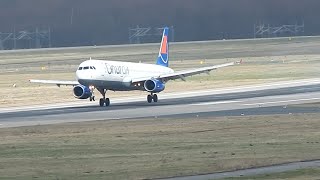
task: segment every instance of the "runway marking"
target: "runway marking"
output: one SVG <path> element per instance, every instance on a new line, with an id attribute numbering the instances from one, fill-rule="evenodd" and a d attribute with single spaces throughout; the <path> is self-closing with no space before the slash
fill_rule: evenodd
<path id="1" fill-rule="evenodd" d="M 196 91 L 168 93 L 168 94 L 164 93 L 161 99 L 181 98 L 186 97 L 190 97 L 201 96 L 205 94 L 216 95 L 217 97 L 222 96 L 226 93 L 241 93 L 250 91 L 253 95 L 255 90 L 256 91 L 274 89 L 287 87 L 288 88 L 298 86 L 302 86 L 320 84 L 320 78 L 314 78 L 312 79 L 297 80 L 291 81 L 286 81 L 270 83 L 254 85 L 247 85 L 235 87 L 224 88 L 205 90 Z M 59 103 L 51 105 L 37 105 L 26 107 L 20 107 L 0 108 L 0 114 L 3 113 L 22 111 L 41 110 L 50 109 L 70 107 L 83 107 L 94 104 L 90 102 L 72 102 L 68 103 L 64 103 Z M 144 97 L 138 96 L 137 97 L 127 98 L 128 97 L 117 98 L 116 97 L 112 104 L 117 104 L 130 101 L 131 102 L 135 102 L 144 101 Z M 275 87 L 279 85 L 281 87 Z M 212 103 L 215 104 L 217 103 Z"/>
<path id="2" fill-rule="evenodd" d="M 293 87 L 302 85 L 306 86 L 307 85 L 311 85 L 318 84 L 320 83 L 320 79 L 318 78 L 313 78 L 311 79 L 296 80 L 290 81 L 284 81 L 269 83 L 261 84 L 249 85 L 245 85 L 237 87 L 220 88 L 218 89 L 201 90 L 196 92 L 192 91 L 187 92 L 171 93 L 169 94 L 172 95 L 191 95 L 195 94 L 208 92 L 211 93 L 219 93 L 223 92 L 230 93 L 225 91 L 231 91 L 231 93 L 236 90 L 240 90 L 240 92 L 245 92 L 249 91 L 245 89 L 260 88 L 267 88 L 261 90 L 278 89 L 273 87 L 278 86 L 285 86 L 283 87 L 277 87 L 280 88 Z"/>
<path id="3" fill-rule="evenodd" d="M 231 171 L 214 173 L 210 174 L 197 175 L 183 176 L 178 177 L 166 178 L 163 180 L 183 180 L 196 179 L 200 180 L 205 179 L 214 179 L 229 178 L 236 177 L 234 178 L 241 177 L 248 177 L 249 180 L 251 178 L 248 176 L 254 176 L 263 174 L 278 173 L 297 170 L 301 169 L 310 168 L 315 168 L 320 167 L 320 161 L 318 160 L 310 160 L 312 161 L 298 162 L 294 162 L 282 164 L 278 164 L 269 166 L 261 167 L 255 167 L 246 169 Z"/>
<path id="4" fill-rule="evenodd" d="M 211 105 L 222 104 L 226 104 L 231 103 L 242 102 L 240 101 L 218 101 L 216 102 L 206 102 L 202 103 L 190 104 L 191 105 L 201 106 L 204 105 Z"/>
<path id="5" fill-rule="evenodd" d="M 271 104 L 282 103 L 292 102 L 305 101 L 316 100 L 320 100 L 320 98 L 309 98 L 307 99 L 303 99 L 289 100 L 279 101 L 275 101 L 260 103 L 244 104 L 242 104 L 246 106 L 259 105 Z"/>

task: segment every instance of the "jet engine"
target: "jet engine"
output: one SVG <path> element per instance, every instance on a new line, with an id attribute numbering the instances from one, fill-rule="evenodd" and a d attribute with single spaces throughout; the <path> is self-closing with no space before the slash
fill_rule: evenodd
<path id="1" fill-rule="evenodd" d="M 80 99 L 86 99 L 92 96 L 92 94 L 89 88 L 85 86 L 81 85 L 78 85 L 73 88 L 74 97 Z"/>
<path id="2" fill-rule="evenodd" d="M 146 91 L 154 93 L 157 93 L 163 91 L 165 89 L 165 85 L 162 81 L 155 79 L 149 79 L 151 80 L 146 80 L 144 83 L 144 87 Z"/>

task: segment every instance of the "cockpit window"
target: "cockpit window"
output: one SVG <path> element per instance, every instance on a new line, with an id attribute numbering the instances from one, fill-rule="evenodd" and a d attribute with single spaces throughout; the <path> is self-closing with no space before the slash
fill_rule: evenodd
<path id="1" fill-rule="evenodd" d="M 96 70 L 97 69 L 93 66 L 87 66 L 83 67 L 79 67 L 78 70 L 83 70 L 92 69 Z"/>

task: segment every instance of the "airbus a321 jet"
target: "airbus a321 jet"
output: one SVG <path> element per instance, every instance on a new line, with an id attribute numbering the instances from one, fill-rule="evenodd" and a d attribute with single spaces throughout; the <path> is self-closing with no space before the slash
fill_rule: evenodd
<path id="1" fill-rule="evenodd" d="M 37 80 L 33 79 L 29 82 L 39 83 L 54 84 L 59 85 L 72 85 L 74 97 L 80 99 L 87 99 L 94 100 L 93 89 L 97 89 L 101 93 L 102 97 L 99 102 L 99 106 L 109 106 L 110 102 L 109 98 L 106 98 L 106 94 L 107 90 L 118 91 L 126 91 L 139 90 L 148 92 L 147 99 L 147 103 L 157 102 L 158 98 L 157 94 L 165 89 L 165 83 L 170 80 L 179 79 L 185 80 L 186 77 L 202 73 L 208 73 L 213 70 L 223 67 L 234 65 L 234 62 L 218 65 L 192 69 L 184 70 L 175 72 L 174 70 L 168 67 L 169 63 L 169 45 L 168 43 L 169 27 L 164 28 L 158 57 L 155 64 L 134 63 L 128 62 L 97 60 L 90 59 L 85 61 L 80 64 L 76 72 L 77 81 L 44 80 Z"/>

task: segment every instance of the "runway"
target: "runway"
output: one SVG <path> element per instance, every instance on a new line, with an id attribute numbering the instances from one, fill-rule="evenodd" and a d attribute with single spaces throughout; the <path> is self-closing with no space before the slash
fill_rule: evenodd
<path id="1" fill-rule="evenodd" d="M 320 160 L 314 160 L 312 161 L 306 161 L 287 163 L 282 164 L 263 167 L 245 169 L 241 170 L 232 171 L 215 173 L 211 174 L 199 175 L 180 177 L 166 178 L 162 178 L 158 179 L 167 180 L 203 180 L 214 179 L 233 178 L 237 178 L 249 176 L 253 176 L 266 174 L 271 173 L 271 174 L 276 173 L 281 173 L 289 171 L 299 170 L 300 169 L 315 168 L 320 167 Z"/>
<path id="2" fill-rule="evenodd" d="M 287 107 L 287 105 L 307 103 L 320 102 L 320 79 L 309 79 L 303 80 L 280 82 L 266 84 L 211 90 L 205 90 L 197 92 L 186 92 L 166 94 L 159 94 L 160 99 L 158 103 L 147 103 L 144 97 L 137 97 L 111 100 L 111 107 L 98 107 L 97 102 L 80 101 L 79 103 L 75 104 L 64 105 L 60 104 L 48 106 L 40 106 L 20 108 L 12 108 L 0 109 L 0 128 L 62 123 L 69 122 L 77 122 L 99 120 L 110 120 L 135 118 L 184 117 L 215 116 L 233 116 L 250 115 L 300 113 L 319 112 L 320 109 L 316 107 Z"/>

